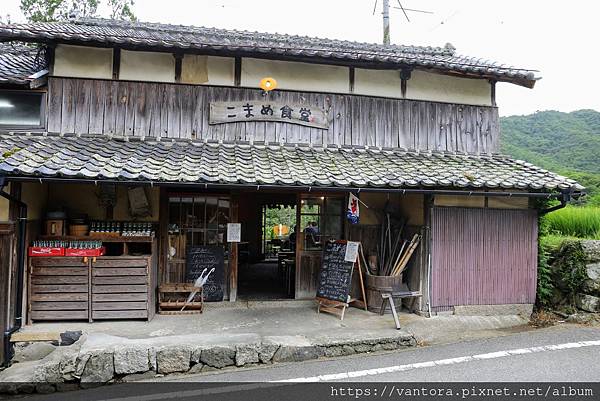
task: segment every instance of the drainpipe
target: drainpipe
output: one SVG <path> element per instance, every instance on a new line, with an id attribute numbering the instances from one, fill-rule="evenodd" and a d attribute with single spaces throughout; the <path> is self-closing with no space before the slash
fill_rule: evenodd
<path id="1" fill-rule="evenodd" d="M 543 209 L 539 211 L 539 215 L 541 216 L 554 211 L 564 208 L 570 201 L 572 197 L 572 191 L 563 191 L 559 199 L 560 200 L 560 204 L 546 209 Z"/>
<path id="2" fill-rule="evenodd" d="M 12 350 L 10 340 L 11 335 L 17 331 L 22 327 L 23 316 L 22 309 L 24 273 L 25 269 L 26 235 L 27 205 L 19 199 L 5 192 L 4 188 L 6 184 L 5 178 L 0 176 L 0 196 L 19 206 L 18 225 L 18 229 L 19 235 L 17 247 L 17 271 L 16 298 L 15 315 L 12 327 L 7 329 L 3 334 L 3 342 L 5 359 L 4 366 L 8 366 L 9 362 L 12 357 Z"/>

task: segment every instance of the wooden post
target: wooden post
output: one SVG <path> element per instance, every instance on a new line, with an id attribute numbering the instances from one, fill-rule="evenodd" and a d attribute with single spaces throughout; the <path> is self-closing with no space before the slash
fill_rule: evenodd
<path id="1" fill-rule="evenodd" d="M 302 197 L 300 193 L 297 194 L 296 219 L 296 224 L 295 228 L 296 232 L 296 244 L 295 248 L 296 252 L 295 263 L 295 278 L 294 299 L 298 299 L 299 287 L 301 275 L 301 252 L 303 248 L 304 240 L 303 232 L 301 229 L 301 210 L 302 206 L 301 197 Z"/>
<path id="2" fill-rule="evenodd" d="M 119 48 L 114 48 L 113 51 L 113 57 L 112 74 L 112 78 L 113 80 L 117 80 L 119 79 L 120 71 L 120 67 L 121 49 Z"/>
<path id="3" fill-rule="evenodd" d="M 238 244 L 234 242 L 229 244 L 229 271 L 230 285 L 229 298 L 230 302 L 235 302 L 237 299 L 238 275 Z M 231 223 L 238 223 L 238 215 L 239 199 L 237 195 L 233 195 L 231 199 L 230 220 Z"/>
<path id="4" fill-rule="evenodd" d="M 364 284 L 362 271 L 361 266 L 361 262 L 359 254 L 357 257 L 357 263 L 359 274 L 360 285 L 361 289 L 361 293 L 364 305 L 364 310 L 368 312 L 367 296 L 366 298 L 365 288 Z M 367 268 L 365 265 L 365 269 Z"/>
<path id="5" fill-rule="evenodd" d="M 495 107 L 497 106 L 496 99 L 496 81 L 494 80 L 490 80 L 491 90 L 491 104 L 494 108 Z M 486 199 L 487 201 L 487 198 Z"/>
<path id="6" fill-rule="evenodd" d="M 157 280 L 159 284 L 164 284 L 169 280 L 164 278 L 169 276 L 166 273 L 168 269 L 168 260 L 169 244 L 168 237 L 169 201 L 167 189 L 163 187 L 160 188 L 159 203 L 159 220 L 158 239 L 159 243 L 158 248 L 158 269 Z"/>
<path id="7" fill-rule="evenodd" d="M 401 85 L 401 94 L 402 98 L 406 98 L 407 90 L 407 83 L 408 81 L 411 77 L 411 70 L 409 69 L 403 69 L 400 71 Z"/>
<path id="8" fill-rule="evenodd" d="M 176 84 L 181 82 L 182 68 L 182 63 L 184 55 L 181 53 L 176 53 L 173 55 L 175 59 L 175 80 Z"/>
<path id="9" fill-rule="evenodd" d="M 93 303 L 94 299 L 93 294 L 93 288 L 94 282 L 93 284 L 92 264 L 91 260 L 87 260 L 88 280 L 88 322 L 91 323 L 93 322 Z"/>
<path id="10" fill-rule="evenodd" d="M 242 58 L 240 57 L 235 57 L 234 66 L 234 86 L 238 87 L 241 86 L 241 82 L 242 64 Z"/>

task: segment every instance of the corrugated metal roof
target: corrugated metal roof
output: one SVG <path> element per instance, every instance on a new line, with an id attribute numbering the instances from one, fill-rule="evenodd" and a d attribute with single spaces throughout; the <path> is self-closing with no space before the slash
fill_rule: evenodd
<path id="1" fill-rule="evenodd" d="M 483 77 L 532 87 L 537 79 L 536 71 L 502 64 L 492 61 L 458 54 L 453 46 L 437 47 L 386 45 L 310 37 L 186 26 L 86 18 L 64 22 L 13 24 L 0 24 L 0 39 L 92 45 L 153 48 L 157 50 L 206 52 L 216 54 L 239 55 L 278 59 L 291 59 L 334 64 L 353 64 L 394 69 L 409 67 L 427 69 L 464 76 Z"/>
<path id="2" fill-rule="evenodd" d="M 14 176 L 147 181 L 170 183 L 208 183 L 231 184 L 329 187 L 384 188 L 439 188 L 510 189 L 549 192 L 567 189 L 578 191 L 584 189 L 577 182 L 524 162 L 497 155 L 476 155 L 435 152 L 421 152 L 399 149 L 319 147 L 285 144 L 245 143 L 216 143 L 197 141 L 167 141 L 115 138 L 100 136 L 69 136 L 6 134 L 0 136 L 0 174 Z"/>

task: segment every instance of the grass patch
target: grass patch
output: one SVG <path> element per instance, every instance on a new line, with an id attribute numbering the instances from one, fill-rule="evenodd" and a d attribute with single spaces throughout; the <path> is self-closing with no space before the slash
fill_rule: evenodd
<path id="1" fill-rule="evenodd" d="M 544 218 L 548 225 L 548 232 L 555 237 L 571 237 L 592 239 L 596 239 L 600 240 L 600 207 L 582 207 L 569 206 L 547 214 Z"/>

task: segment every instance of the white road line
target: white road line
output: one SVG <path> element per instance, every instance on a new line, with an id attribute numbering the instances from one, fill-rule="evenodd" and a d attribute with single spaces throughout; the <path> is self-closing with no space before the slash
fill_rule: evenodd
<path id="1" fill-rule="evenodd" d="M 304 377 L 261 383 L 253 383 L 228 386 L 215 387 L 204 389 L 171 392 L 165 393 L 108 399 L 112 401 L 149 401 L 208 395 L 243 391 L 262 388 L 271 388 L 293 383 L 308 382 L 323 382 L 390 373 L 440 366 L 444 366 L 482 360 L 487 360 L 540 352 L 550 352 L 568 349 L 596 346 L 600 346 L 600 340 L 593 340 L 570 343 L 522 348 L 488 353 L 408 364 L 356 371 L 352 371 L 308 377 Z"/>
<path id="2" fill-rule="evenodd" d="M 525 354 L 556 351 L 568 349 L 595 346 L 600 346 L 600 340 L 594 340 L 592 341 L 585 341 L 533 347 L 508 350 L 468 356 L 402 365 L 398 365 L 372 369 L 306 377 L 297 378 L 282 380 L 277 382 L 287 383 L 292 382 L 319 382 L 360 377 L 412 370 L 437 366 L 444 366 L 481 360 L 487 360 Z"/>

